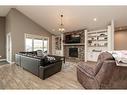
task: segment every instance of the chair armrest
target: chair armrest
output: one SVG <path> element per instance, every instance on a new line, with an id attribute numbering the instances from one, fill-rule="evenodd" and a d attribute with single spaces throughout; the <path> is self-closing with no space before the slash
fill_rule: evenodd
<path id="1" fill-rule="evenodd" d="M 95 74 L 92 68 L 86 65 L 80 64 L 76 67 L 79 69 L 84 73 L 91 78 L 94 78 L 94 74 Z"/>
<path id="2" fill-rule="evenodd" d="M 84 67 L 84 65 L 82 69 L 82 67 L 78 65 L 77 68 L 77 77 L 78 81 L 83 85 L 83 87 L 90 89 L 88 88 L 95 88 L 93 89 L 97 88 L 95 89 L 99 88 L 99 85 L 97 80 L 95 76 L 93 75 L 95 74 L 91 73 L 90 74 L 85 68 L 86 68 L 89 68 L 89 72 L 91 69 L 92 71 L 93 72 L 93 69 L 91 67 L 87 66 Z"/>

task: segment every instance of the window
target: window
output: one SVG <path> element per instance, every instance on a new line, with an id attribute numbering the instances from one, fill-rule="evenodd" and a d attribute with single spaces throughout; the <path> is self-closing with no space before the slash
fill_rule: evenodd
<path id="1" fill-rule="evenodd" d="M 26 51 L 32 51 L 41 50 L 46 53 L 48 53 L 49 49 L 48 51 L 49 43 L 49 38 L 45 37 L 32 35 L 28 34 L 26 34 L 25 37 L 25 45 Z"/>
<path id="2" fill-rule="evenodd" d="M 44 47 L 43 45 L 43 51 L 47 53 L 48 49 L 48 39 L 44 38 L 43 43 Z"/>
<path id="3" fill-rule="evenodd" d="M 38 39 L 34 39 L 34 51 L 39 50 L 43 50 L 43 44 L 42 40 Z"/>
<path id="4" fill-rule="evenodd" d="M 32 39 L 30 38 L 26 38 L 26 51 L 32 51 Z"/>

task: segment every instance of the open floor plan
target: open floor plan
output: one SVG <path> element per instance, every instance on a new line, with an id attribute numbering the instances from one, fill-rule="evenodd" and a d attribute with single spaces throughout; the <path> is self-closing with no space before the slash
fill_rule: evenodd
<path id="1" fill-rule="evenodd" d="M 18 5 L 16 6 L 0 6 L 0 89 L 37 89 L 41 90 L 46 89 L 56 89 L 54 90 L 63 89 L 65 90 L 70 89 L 82 90 L 87 89 L 127 89 L 127 26 L 127 6 L 22 6 Z"/>

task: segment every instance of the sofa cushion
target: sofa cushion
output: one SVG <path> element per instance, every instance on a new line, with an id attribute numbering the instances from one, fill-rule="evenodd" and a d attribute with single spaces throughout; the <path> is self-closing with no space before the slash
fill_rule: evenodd
<path id="1" fill-rule="evenodd" d="M 36 51 L 37 55 L 38 56 L 43 56 L 43 54 L 42 50 L 38 50 Z"/>

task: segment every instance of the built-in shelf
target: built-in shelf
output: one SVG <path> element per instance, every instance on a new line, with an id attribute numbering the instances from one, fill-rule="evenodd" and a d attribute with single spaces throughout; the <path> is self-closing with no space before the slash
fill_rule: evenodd
<path id="1" fill-rule="evenodd" d="M 88 38 L 99 37 L 107 37 L 107 35 L 99 36 L 89 36 L 88 34 Z"/>
<path id="2" fill-rule="evenodd" d="M 93 49 L 92 52 L 102 52 L 102 50 L 97 50 Z"/>
<path id="3" fill-rule="evenodd" d="M 90 45 L 92 46 L 87 46 L 90 47 L 108 47 L 106 46 L 98 46 Z"/>
<path id="4" fill-rule="evenodd" d="M 98 36 L 88 36 L 88 38 L 96 37 Z"/>
<path id="5" fill-rule="evenodd" d="M 103 33 L 107 32 L 107 29 L 103 30 L 100 30 L 96 31 L 88 32 L 88 36 L 90 34 L 94 34 Z"/>
<path id="6" fill-rule="evenodd" d="M 86 34 L 87 38 L 87 48 L 88 46 L 87 51 L 87 60 L 92 61 L 97 61 L 99 54 L 103 51 L 108 50 L 108 47 L 110 43 L 109 44 L 109 39 L 110 35 L 109 34 L 109 30 L 107 29 L 103 29 L 103 30 L 89 31 L 87 35 Z"/>
<path id="7" fill-rule="evenodd" d="M 83 43 L 74 43 L 70 44 L 63 44 L 67 46 L 70 45 L 75 45 L 82 46 L 86 44 Z"/>
<path id="8" fill-rule="evenodd" d="M 101 40 L 88 40 L 91 41 L 107 41 L 107 39 L 103 39 Z"/>

